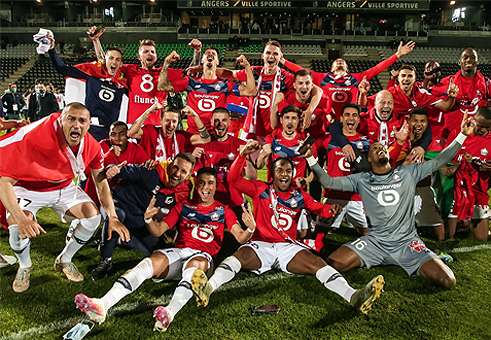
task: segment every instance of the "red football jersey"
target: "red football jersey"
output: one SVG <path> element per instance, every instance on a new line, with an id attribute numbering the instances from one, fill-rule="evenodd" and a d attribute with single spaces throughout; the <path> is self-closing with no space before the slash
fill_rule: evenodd
<path id="1" fill-rule="evenodd" d="M 332 177 L 337 177 L 352 175 L 349 162 L 345 159 L 345 155 L 340 147 L 331 143 L 330 138 L 323 144 L 328 151 L 327 158 L 327 173 Z M 352 192 L 345 192 L 328 189 L 324 189 L 324 196 L 329 198 L 350 201 L 361 201 L 361 197 L 357 194 Z M 357 147 L 360 151 L 365 152 L 368 150 L 369 143 L 369 139 L 365 136 L 359 133 L 354 136 L 345 136 L 353 147 Z"/>
<path id="2" fill-rule="evenodd" d="M 297 132 L 295 137 L 292 139 L 286 139 L 282 134 L 282 128 L 278 128 L 265 138 L 265 144 L 271 144 L 272 152 L 268 159 L 268 180 L 271 179 L 271 175 L 269 171 L 269 166 L 275 159 L 283 157 L 291 159 L 294 164 L 293 186 L 297 177 L 307 177 L 307 163 L 305 159 L 297 150 L 299 146 L 299 142 L 307 139 L 303 133 Z M 313 149 L 313 155 L 316 159 L 317 155 L 315 147 Z"/>
<path id="3" fill-rule="evenodd" d="M 426 90 L 417 86 L 413 85 L 410 96 L 406 96 L 398 84 L 396 86 L 388 88 L 388 91 L 392 93 L 394 102 L 393 114 L 397 119 L 404 118 L 415 108 L 421 108 L 427 106 L 433 105 L 443 100 L 442 99 L 432 94 Z M 374 106 L 375 100 L 376 95 L 372 95 L 374 96 L 369 97 L 369 106 L 372 107 Z"/>
<path id="4" fill-rule="evenodd" d="M 390 120 L 386 121 L 382 121 L 377 117 L 375 112 L 375 108 L 370 107 L 368 113 L 361 116 L 360 123 L 358 130 L 362 135 L 366 135 L 370 139 L 370 143 L 379 142 L 388 147 L 393 144 L 396 140 L 394 128 L 400 129 L 404 122 L 404 117 L 397 119 L 394 114 L 392 116 Z"/>
<path id="5" fill-rule="evenodd" d="M 476 158 L 483 162 L 491 162 L 491 134 L 488 133 L 486 136 L 477 136 L 473 134 L 467 137 L 462 146 L 457 153 L 453 161 L 462 162 L 464 153 L 470 153 L 474 159 Z M 488 172 L 482 172 L 478 171 L 479 178 L 475 185 L 472 187 L 477 199 L 475 204 L 482 205 L 488 205 L 489 200 L 488 189 L 488 180 L 490 176 Z M 455 131 L 448 136 L 447 145 L 453 141 L 459 132 Z"/>
<path id="6" fill-rule="evenodd" d="M 176 244 L 176 248 L 190 248 L 206 252 L 212 256 L 216 255 L 220 249 L 223 240 L 225 225 L 230 231 L 234 224 L 238 224 L 236 216 L 230 208 L 216 201 L 211 206 L 206 206 L 196 205 L 188 201 L 183 202 L 179 202 L 169 213 L 163 220 L 170 226 L 174 226 L 179 221 L 178 237 Z"/>
<path id="7" fill-rule="evenodd" d="M 362 79 L 366 76 L 368 80 L 379 74 L 399 59 L 394 53 L 394 55 L 362 73 L 347 73 L 342 76 L 338 76 L 330 72 L 326 73 L 322 73 L 311 71 L 314 83 L 322 88 L 325 95 L 332 101 L 332 108 L 335 113 L 337 119 L 339 119 L 342 109 L 345 104 L 350 102 L 355 103 L 357 102 L 359 93 L 358 86 Z M 295 72 L 303 68 L 286 60 L 285 66 Z"/>
<path id="8" fill-rule="evenodd" d="M 127 123 L 131 124 L 146 110 L 157 101 L 161 102 L 166 99 L 168 92 L 158 91 L 158 81 L 161 70 L 161 68 L 156 68 L 148 71 L 138 65 L 132 64 L 124 64 L 121 68 L 122 71 L 128 79 L 129 94 L 128 95 L 129 99 Z M 160 116 L 161 112 L 160 110 L 150 115 L 145 122 L 146 125 L 155 125 L 160 126 Z M 180 75 L 179 70 L 169 69 L 168 73 L 170 79 Z"/>
<path id="9" fill-rule="evenodd" d="M 296 240 L 297 225 L 302 209 L 306 209 L 318 215 L 325 217 L 331 217 L 330 209 L 330 205 L 322 204 L 316 201 L 307 193 L 299 189 L 292 188 L 287 192 L 272 192 L 272 185 L 258 180 L 251 181 L 241 177 L 241 171 L 245 164 L 246 158 L 242 156 L 238 156 L 234 162 L 229 173 L 230 183 L 240 191 L 249 196 L 253 200 L 254 216 L 257 225 L 251 240 L 256 241 L 262 241 L 274 243 L 289 242 L 289 239 Z M 282 231 L 277 228 L 278 224 L 278 216 Z M 274 213 L 273 206 L 275 202 L 277 214 Z"/>
<path id="10" fill-rule="evenodd" d="M 190 140 L 191 134 L 186 131 L 179 130 L 175 131 L 174 136 L 167 138 L 162 138 L 160 133 L 161 129 L 160 127 L 156 127 L 149 125 L 143 126 L 143 134 L 139 142 L 139 143 L 148 154 L 149 158 L 159 162 L 162 161 L 173 160 L 178 153 L 185 151 L 190 151 L 192 147 Z"/>
<path id="11" fill-rule="evenodd" d="M 246 142 L 233 136 L 229 135 L 226 141 L 218 141 L 213 135 L 211 142 L 201 145 L 196 146 L 205 149 L 203 154 L 194 170 L 196 172 L 201 167 L 212 167 L 218 172 L 218 183 L 215 195 L 216 200 L 231 207 L 235 207 L 241 205 L 244 201 L 243 195 L 236 189 L 228 183 L 228 173 L 232 163 L 238 155 L 238 148 L 242 145 L 246 144 Z"/>
<path id="12" fill-rule="evenodd" d="M 275 83 L 279 91 L 285 93 L 293 88 L 294 76 L 289 72 L 282 70 L 281 71 L 280 79 L 275 79 L 276 75 L 272 75 L 260 74 L 263 70 L 264 66 L 251 66 L 253 74 L 257 84 L 260 75 L 262 79 L 260 87 L 256 96 L 258 96 L 259 113 L 256 117 L 255 128 L 256 126 L 256 135 L 263 137 L 273 132 L 270 121 L 271 105 L 274 101 L 273 94 L 273 87 Z M 252 109 L 254 101 L 254 97 L 250 97 L 250 102 L 248 116 L 244 127 L 246 132 L 249 132 L 249 125 L 253 113 Z M 241 70 L 237 72 L 237 79 L 240 81 L 247 81 L 246 70 Z"/>
<path id="13" fill-rule="evenodd" d="M 191 107 L 199 116 L 201 120 L 209 131 L 212 131 L 211 119 L 213 110 L 218 107 L 226 107 L 228 94 L 233 90 L 234 83 L 226 80 L 221 80 L 217 78 L 210 79 L 185 77 L 178 80 L 171 81 L 176 92 L 187 91 L 187 105 Z M 187 131 L 193 134 L 197 134 L 199 132 L 193 119 L 187 119 L 188 128 Z"/>
<path id="14" fill-rule="evenodd" d="M 454 106 L 444 114 L 445 129 L 444 136 L 445 137 L 451 132 L 455 131 L 459 132 L 465 110 L 468 110 L 468 116 L 473 117 L 479 107 L 487 105 L 487 99 L 491 99 L 491 91 L 489 78 L 485 77 L 479 72 L 472 78 L 463 77 L 460 70 L 457 74 L 443 78 L 440 83 L 432 87 L 431 90 L 432 94 L 439 95 L 446 95 L 450 80 L 453 79 L 453 83 L 458 86 L 459 90 Z"/>
<path id="15" fill-rule="evenodd" d="M 323 96 L 319 104 L 312 114 L 312 118 L 310 127 L 304 132 L 308 134 L 317 139 L 321 139 L 325 138 L 327 129 L 329 125 L 329 122 L 326 116 L 332 112 L 331 101 L 327 97 Z M 278 113 L 281 113 L 282 109 L 286 106 L 290 105 L 294 105 L 304 111 L 307 109 L 310 103 L 304 104 L 299 102 L 296 97 L 296 93 L 294 91 L 288 93 L 283 101 L 279 103 L 278 109 Z"/>

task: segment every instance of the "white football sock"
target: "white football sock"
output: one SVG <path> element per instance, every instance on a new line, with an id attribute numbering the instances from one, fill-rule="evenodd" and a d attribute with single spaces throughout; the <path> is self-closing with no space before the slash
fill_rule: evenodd
<path id="1" fill-rule="evenodd" d="M 124 274 L 115 282 L 113 286 L 101 299 L 104 305 L 106 311 L 113 306 L 124 297 L 135 291 L 145 280 L 150 279 L 153 275 L 153 267 L 152 262 L 150 258 L 145 258 L 136 266 L 132 269 L 128 271 Z"/>
<path id="2" fill-rule="evenodd" d="M 184 270 L 182 274 L 182 278 L 177 287 L 168 306 L 166 307 L 174 320 L 174 317 L 182 308 L 193 296 L 193 292 L 191 288 L 191 279 L 194 272 L 197 268 L 193 267 Z"/>
<path id="3" fill-rule="evenodd" d="M 234 278 L 236 274 L 240 271 L 241 267 L 241 263 L 236 257 L 232 255 L 225 259 L 217 268 L 212 276 L 209 280 L 209 282 L 213 290 L 214 291 L 223 284 L 228 282 Z"/>
<path id="4" fill-rule="evenodd" d="M 97 229 L 100 223 L 101 219 L 101 215 L 97 215 L 89 218 L 80 219 L 78 225 L 73 232 L 72 236 L 61 253 L 61 257 L 60 261 L 63 263 L 70 263 L 74 255 L 84 244 L 88 242 L 94 233 Z"/>
<path id="5" fill-rule="evenodd" d="M 22 239 L 18 230 L 18 225 L 11 225 L 7 228 L 9 228 L 9 243 L 17 258 L 19 263 L 19 267 L 24 269 L 32 266 L 30 255 L 30 239 L 28 238 Z"/>
<path id="6" fill-rule="evenodd" d="M 319 281 L 328 289 L 336 293 L 342 297 L 350 303 L 351 296 L 357 291 L 351 287 L 343 276 L 336 270 L 327 265 L 316 272 L 316 276 Z"/>

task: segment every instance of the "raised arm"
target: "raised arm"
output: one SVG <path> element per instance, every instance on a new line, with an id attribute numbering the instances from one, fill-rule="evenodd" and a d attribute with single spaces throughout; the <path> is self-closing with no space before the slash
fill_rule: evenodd
<path id="1" fill-rule="evenodd" d="M 474 118 L 467 118 L 467 110 L 466 110 L 461 126 L 461 132 L 457 136 L 438 156 L 420 165 L 425 168 L 424 175 L 428 175 L 437 170 L 441 168 L 453 159 L 466 139 L 472 132 L 476 123 Z"/>
<path id="2" fill-rule="evenodd" d="M 359 89 L 358 105 L 364 107 L 368 106 L 368 100 L 367 95 L 371 87 L 370 82 L 368 81 L 366 76 L 364 76 L 358 87 Z"/>
<path id="3" fill-rule="evenodd" d="M 180 111 L 188 117 L 192 117 L 194 120 L 198 129 L 199 134 L 195 134 L 190 137 L 190 141 L 192 145 L 209 143 L 211 141 L 211 137 L 203 122 L 201 120 L 199 116 L 190 106 L 186 106 Z"/>
<path id="4" fill-rule="evenodd" d="M 283 93 L 278 91 L 275 96 L 273 103 L 271 107 L 270 118 L 271 127 L 273 130 L 278 128 L 280 127 L 279 116 L 279 105 L 284 99 L 284 95 Z"/>
<path id="5" fill-rule="evenodd" d="M 314 84 L 313 88 L 311 92 L 311 99 L 310 103 L 308 107 L 303 113 L 303 129 L 308 129 L 310 126 L 312 118 L 312 115 L 322 99 L 323 93 L 322 89 L 318 86 Z"/>
<path id="6" fill-rule="evenodd" d="M 239 92 L 241 96 L 256 96 L 257 92 L 257 90 L 255 80 L 253 75 L 251 66 L 247 59 L 244 55 L 242 55 L 237 58 L 237 63 L 240 65 L 245 67 L 246 74 L 247 78 L 246 81 L 246 85 L 240 84 L 239 87 Z"/>
<path id="7" fill-rule="evenodd" d="M 161 104 L 157 101 L 149 108 L 136 120 L 134 122 L 131 127 L 128 131 L 127 134 L 129 138 L 133 138 L 140 139 L 142 134 L 142 127 L 147 118 L 153 113 L 157 111 L 162 109 L 164 107 L 163 105 L 164 101 L 163 100 Z"/>
<path id="8" fill-rule="evenodd" d="M 174 87 L 168 78 L 168 70 L 171 62 L 173 62 L 179 60 L 180 58 L 179 54 L 175 51 L 173 51 L 166 57 L 164 61 L 159 78 L 158 85 L 158 90 L 160 91 L 175 92 Z"/>
<path id="9" fill-rule="evenodd" d="M 269 144 L 264 144 L 260 153 L 258 157 L 256 162 L 256 166 L 258 169 L 262 169 L 267 163 L 267 161 L 269 157 L 272 153 L 272 147 L 271 143 L 267 143 Z"/>
<path id="10" fill-rule="evenodd" d="M 105 59 L 105 53 L 103 49 L 99 37 L 103 34 L 105 30 L 104 28 L 95 34 L 94 34 L 97 30 L 97 26 L 93 26 L 87 31 L 88 37 L 92 40 L 96 54 L 96 56 L 98 60 L 103 59 Z"/>
<path id="11" fill-rule="evenodd" d="M 247 156 L 255 152 L 259 149 L 259 145 L 257 141 L 250 140 L 240 151 L 238 156 L 232 164 L 227 179 L 229 184 L 230 184 L 238 190 L 252 197 L 255 193 L 255 186 L 251 185 L 251 182 L 242 177 L 242 171 L 245 165 L 246 159 Z"/>
<path id="12" fill-rule="evenodd" d="M 459 92 L 459 88 L 453 82 L 453 78 L 451 78 L 449 82 L 448 90 L 447 91 L 448 99 L 444 101 L 441 101 L 435 104 L 434 106 L 439 109 L 443 111 L 447 111 L 453 107 L 455 103 L 455 100 Z"/>
<path id="13" fill-rule="evenodd" d="M 72 66 L 67 65 L 60 59 L 55 50 L 55 39 L 51 36 L 47 36 L 51 43 L 50 48 L 48 52 L 52 63 L 57 72 L 64 76 L 67 76 L 80 79 L 87 79 L 89 76 L 85 73 Z"/>
<path id="14" fill-rule="evenodd" d="M 193 58 L 188 68 L 191 68 L 195 66 L 199 66 L 201 61 L 201 51 L 202 45 L 201 41 L 197 39 L 193 39 L 189 44 L 189 46 L 193 48 L 194 50 Z"/>
<path id="15" fill-rule="evenodd" d="M 246 231 L 242 229 L 238 223 L 234 224 L 230 230 L 231 234 L 235 237 L 238 242 L 242 244 L 250 240 L 254 232 L 256 227 L 256 223 L 253 216 L 250 205 L 248 205 L 247 209 L 242 205 L 243 214 L 242 215 L 242 220 L 247 227 Z"/>

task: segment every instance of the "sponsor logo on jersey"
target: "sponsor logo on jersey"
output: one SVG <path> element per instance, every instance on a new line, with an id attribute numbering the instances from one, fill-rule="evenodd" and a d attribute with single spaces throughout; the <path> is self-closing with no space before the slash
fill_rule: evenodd
<path id="1" fill-rule="evenodd" d="M 426 247 L 422 240 L 417 240 L 419 241 L 413 241 L 409 246 L 411 250 L 411 251 L 415 251 L 419 253 L 419 252 L 427 250 L 426 249 Z"/>
<path id="2" fill-rule="evenodd" d="M 193 217 L 197 215 L 195 213 L 191 213 L 187 215 L 189 216 L 187 217 Z"/>
<path id="3" fill-rule="evenodd" d="M 292 198 L 290 202 L 290 204 L 292 208 L 296 208 L 298 205 L 297 201 L 293 198 Z"/>
<path id="4" fill-rule="evenodd" d="M 173 203 L 174 199 L 173 197 L 166 197 L 165 202 L 164 200 L 165 204 L 169 204 Z"/>
<path id="5" fill-rule="evenodd" d="M 195 89 L 197 89 L 201 87 L 201 84 L 196 84 L 195 87 Z"/>

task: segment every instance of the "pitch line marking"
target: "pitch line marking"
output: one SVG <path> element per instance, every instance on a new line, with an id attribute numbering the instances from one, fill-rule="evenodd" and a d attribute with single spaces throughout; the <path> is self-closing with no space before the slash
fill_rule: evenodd
<path id="1" fill-rule="evenodd" d="M 67 331 L 78 323 L 80 322 L 87 321 L 85 314 L 77 317 L 72 317 L 67 319 L 56 321 L 46 325 L 37 326 L 23 331 L 0 337 L 0 340 L 21 340 L 40 336 L 52 332 L 63 330 Z M 265 283 L 289 277 L 300 276 L 295 274 L 280 273 L 276 273 L 265 277 L 253 276 L 238 280 L 232 281 L 217 289 L 217 291 L 226 291 L 232 289 L 250 287 L 261 283 Z M 142 306 L 142 302 L 132 302 L 113 307 L 107 314 L 109 316 L 121 312 L 132 311 Z M 172 294 L 165 296 L 148 302 L 148 305 L 164 305 L 170 301 Z M 193 302 L 194 298 L 190 301 Z M 153 325 L 149 325 L 150 328 Z"/>

